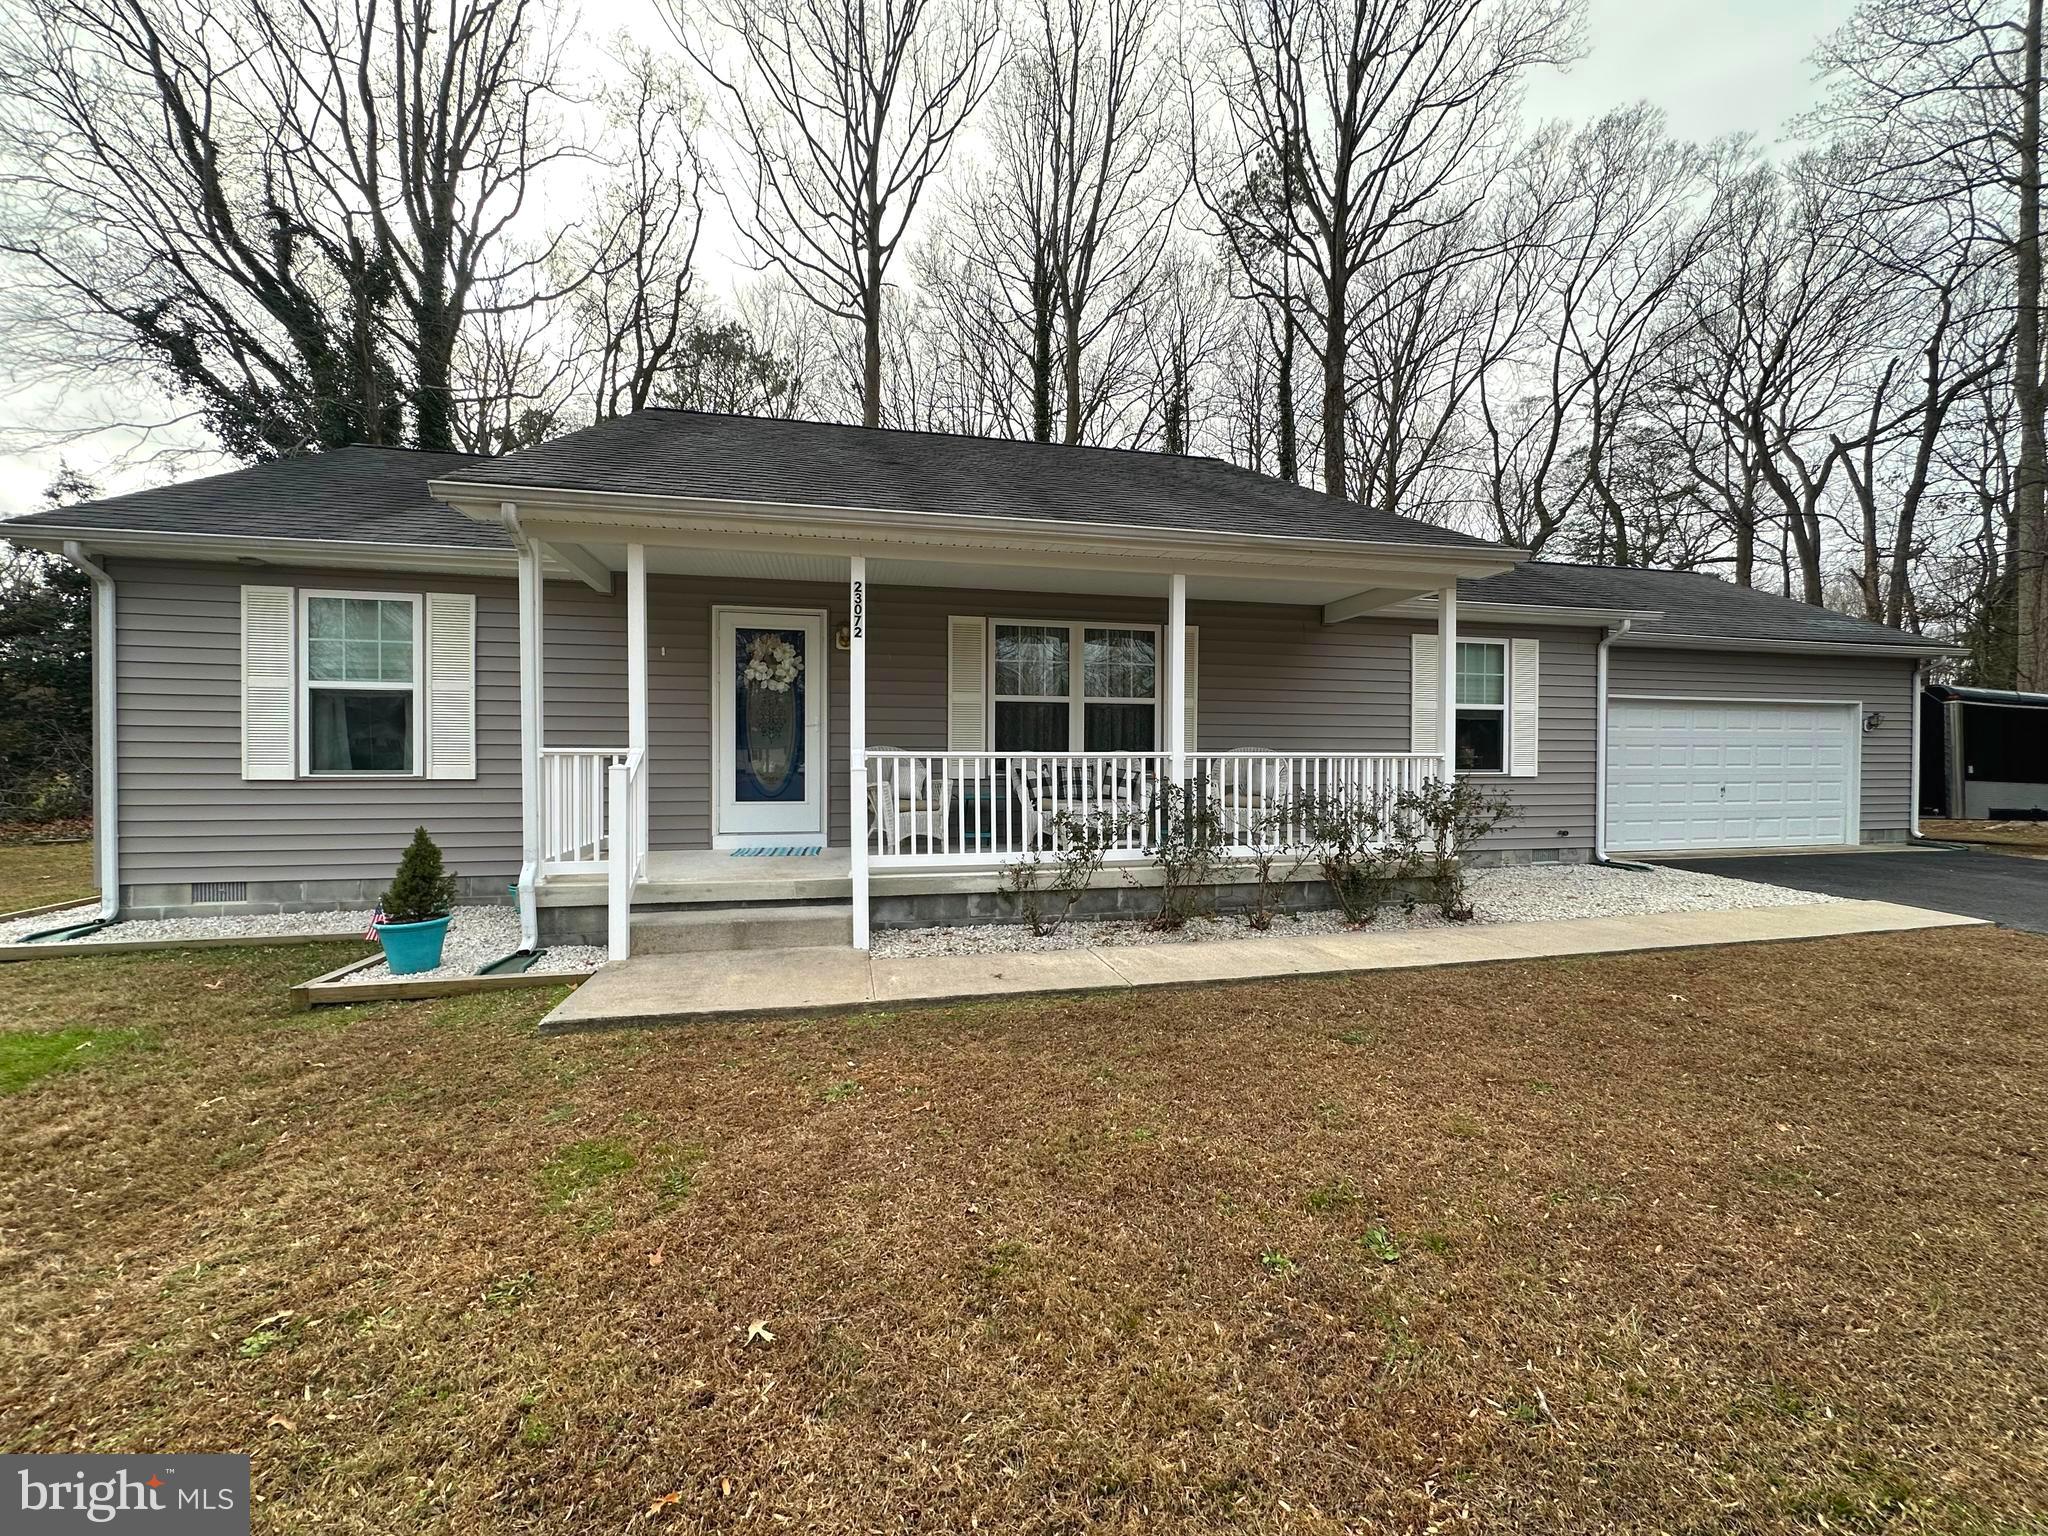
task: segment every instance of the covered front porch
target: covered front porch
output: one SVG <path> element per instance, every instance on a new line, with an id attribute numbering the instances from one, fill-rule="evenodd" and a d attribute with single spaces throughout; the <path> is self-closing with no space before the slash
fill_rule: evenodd
<path id="1" fill-rule="evenodd" d="M 1214 551 L 1055 547 L 988 549 L 985 540 L 877 548 L 654 518 L 561 522 L 507 503 L 501 513 L 518 546 L 523 861 L 517 890 L 527 942 L 537 942 L 543 907 L 603 908 L 603 938 L 614 959 L 631 954 L 636 910 L 813 902 L 846 902 L 854 948 L 866 949 L 876 901 L 893 894 L 993 891 L 1016 862 L 1057 859 L 1077 826 L 1109 828 L 1104 866 L 1124 873 L 1149 863 L 1172 795 L 1212 811 L 1231 859 L 1300 835 L 1286 808 L 1334 791 L 1388 797 L 1446 775 L 1456 669 L 1433 667 L 1428 710 L 1411 710 L 1405 652 L 1326 640 L 1357 620 L 1405 613 L 1405 629 L 1428 628 L 1438 656 L 1457 656 L 1457 576 L 1501 563 L 1457 549 L 1348 555 L 1256 546 L 1227 561 Z M 625 686 L 622 736 L 566 737 L 586 676 L 605 673 Z M 590 640 L 591 593 L 622 621 L 617 655 Z M 542 581 L 542 561 L 576 571 L 588 593 Z M 567 688 L 557 654 L 566 648 L 593 651 Z"/>

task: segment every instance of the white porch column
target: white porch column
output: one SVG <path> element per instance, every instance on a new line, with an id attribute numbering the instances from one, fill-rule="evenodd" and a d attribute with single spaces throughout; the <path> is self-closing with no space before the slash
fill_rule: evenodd
<path id="1" fill-rule="evenodd" d="M 521 804 L 521 868 L 518 890 L 522 948 L 538 947 L 536 887 L 540 874 L 543 794 L 541 753 L 544 746 L 543 647 L 543 614 L 544 592 L 540 548 L 517 531 L 516 511 L 509 502 L 504 508 L 507 524 L 513 530 L 518 554 Z"/>
<path id="2" fill-rule="evenodd" d="M 866 758 L 867 669 L 866 664 L 866 570 L 864 554 L 850 555 L 849 622 L 849 843 L 852 889 L 853 947 L 859 952 L 870 949 L 868 843 L 868 769 Z"/>
<path id="3" fill-rule="evenodd" d="M 1439 680 L 1441 692 L 1439 706 L 1443 779 L 1448 784 L 1455 779 L 1455 748 L 1457 681 L 1457 588 L 1453 581 L 1441 589 L 1439 596 Z"/>
<path id="4" fill-rule="evenodd" d="M 633 543 L 627 549 L 628 744 L 629 750 L 640 752 L 644 759 L 649 747 L 648 684 L 648 637 L 645 545 Z M 647 807 L 649 773 L 644 763 L 638 781 L 635 821 L 637 846 L 633 851 L 636 876 L 644 866 L 648 850 Z"/>
<path id="5" fill-rule="evenodd" d="M 1176 786 L 1184 785 L 1186 775 L 1186 579 L 1184 574 L 1176 573 L 1170 577 L 1167 640 L 1167 738 L 1171 779 Z"/>

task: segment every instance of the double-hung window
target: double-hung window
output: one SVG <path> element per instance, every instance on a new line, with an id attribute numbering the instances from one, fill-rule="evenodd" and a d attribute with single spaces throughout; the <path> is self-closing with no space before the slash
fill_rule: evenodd
<path id="1" fill-rule="evenodd" d="M 1498 773 L 1506 771 L 1507 729 L 1507 647 L 1504 641 L 1461 641 L 1457 644 L 1455 751 L 1458 772 Z"/>
<path id="2" fill-rule="evenodd" d="M 414 774 L 420 772 L 418 733 L 420 599 L 416 597 L 307 592 L 303 596 L 303 760 L 307 774 Z"/>
<path id="3" fill-rule="evenodd" d="M 993 680 L 994 748 L 1004 752 L 1153 752 L 1158 741 L 1158 632 L 1154 627 L 1055 623 L 995 622 L 993 627 Z"/>

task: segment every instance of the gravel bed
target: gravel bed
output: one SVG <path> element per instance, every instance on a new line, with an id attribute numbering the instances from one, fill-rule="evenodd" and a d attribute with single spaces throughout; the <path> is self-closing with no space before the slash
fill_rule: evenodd
<path id="1" fill-rule="evenodd" d="M 458 908 L 444 944 L 443 965 L 431 971 L 409 973 L 403 980 L 433 980 L 471 976 L 484 964 L 519 948 L 519 924 L 516 910 L 505 905 Z M 550 946 L 526 974 L 576 974 L 593 972 L 606 961 L 606 950 L 592 946 Z M 391 979 L 389 968 L 382 961 L 349 975 L 350 982 Z"/>
<path id="2" fill-rule="evenodd" d="M 368 928 L 371 914 L 366 910 L 124 920 L 82 938 L 79 942 L 182 940 L 198 938 L 246 938 L 347 933 L 359 936 Z M 456 909 L 444 949 L 444 965 L 430 972 L 416 973 L 413 979 L 440 979 L 473 975 L 479 966 L 519 948 L 519 925 L 516 911 L 508 906 L 475 906 Z M 551 946 L 532 969 L 532 973 L 567 974 L 592 972 L 605 961 L 605 951 L 591 946 Z M 49 919 L 28 919 L 0 926 L 0 944 L 58 925 Z M 383 961 L 354 974 L 352 979 L 377 980 L 391 977 Z M 77 914 L 55 914 L 56 920 L 91 921 L 98 909 L 86 908 Z"/>
<path id="3" fill-rule="evenodd" d="M 1835 901 L 1835 897 L 1659 866 L 1640 871 L 1585 865 L 1512 866 L 1475 872 L 1470 883 L 1476 922 L 1496 923 L 1748 909 Z M 1034 936 L 1020 923 L 875 932 L 872 945 L 878 958 L 1053 951 L 1085 947 L 1214 942 L 1346 932 L 1343 917 L 1335 912 L 1312 912 L 1279 919 L 1263 934 L 1235 915 L 1194 921 L 1176 933 L 1155 932 L 1132 920 L 1076 920 L 1050 935 Z M 1367 931 L 1393 932 L 1444 926 L 1445 920 L 1433 908 L 1419 906 L 1411 913 L 1391 903 Z"/>

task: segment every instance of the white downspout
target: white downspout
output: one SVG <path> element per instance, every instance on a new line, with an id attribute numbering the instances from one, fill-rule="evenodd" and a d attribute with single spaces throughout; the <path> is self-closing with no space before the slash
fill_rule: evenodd
<path id="1" fill-rule="evenodd" d="M 1613 641 L 1629 631 L 1632 621 L 1625 619 L 1604 633 L 1596 648 L 1596 731 L 1594 859 L 1597 864 L 1608 861 L 1606 822 L 1606 775 L 1608 728 L 1609 648 Z"/>
<path id="2" fill-rule="evenodd" d="M 1909 838 L 1916 840 L 1922 836 L 1921 823 L 1921 731 L 1923 659 L 1915 659 L 1912 671 L 1910 699 L 1910 779 Z"/>
<path id="3" fill-rule="evenodd" d="M 518 553 L 518 649 L 520 700 L 521 864 L 516 887 L 522 950 L 538 949 L 537 894 L 540 860 L 540 753 L 544 742 L 543 725 L 541 629 L 543 590 L 539 548 L 523 532 L 515 503 L 501 503 L 501 519 Z"/>
<path id="4" fill-rule="evenodd" d="M 113 579 L 103 567 L 90 558 L 79 541 L 66 541 L 63 546 L 65 557 L 93 581 L 92 622 L 92 703 L 94 758 L 94 855 L 101 902 L 100 919 L 111 922 L 118 917 L 121 901 L 120 885 L 116 649 L 116 587 Z"/>

